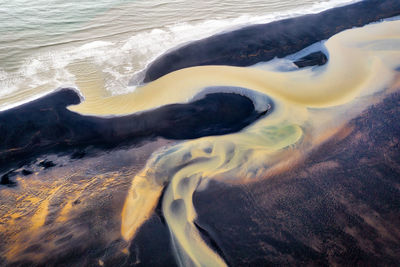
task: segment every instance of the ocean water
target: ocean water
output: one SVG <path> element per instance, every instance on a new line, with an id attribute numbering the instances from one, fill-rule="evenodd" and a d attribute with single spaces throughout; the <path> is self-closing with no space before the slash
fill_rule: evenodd
<path id="1" fill-rule="evenodd" d="M 10 1 L 0 0 L 0 111 L 30 99 L 38 97 L 60 87 L 71 86 L 79 88 L 95 88 L 99 95 L 106 96 L 126 93 L 134 90 L 135 84 L 128 86 L 130 79 L 154 59 L 168 50 L 188 42 L 249 24 L 262 23 L 308 13 L 315 13 L 332 7 L 354 2 L 354 0 L 311 0 L 293 1 L 261 0 L 241 1 L 234 0 L 222 1 L 209 0 L 205 1 L 177 0 L 173 1 L 153 0 L 148 1 L 126 0 L 102 0 L 98 1 L 88 0 L 78 1 L 44 0 L 32 1 L 20 0 Z"/>

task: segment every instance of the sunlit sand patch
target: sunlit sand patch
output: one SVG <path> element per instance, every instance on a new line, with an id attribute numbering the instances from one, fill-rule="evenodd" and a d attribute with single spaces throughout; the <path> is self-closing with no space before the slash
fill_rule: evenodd
<path id="1" fill-rule="evenodd" d="M 107 153 L 72 161 L 64 157 L 48 156 L 57 163 L 57 167 L 44 170 L 39 168 L 35 169 L 35 165 L 25 167 L 36 171 L 28 176 L 15 178 L 18 186 L 11 188 L 0 188 L 0 233 L 2 253 L 0 257 L 6 259 L 10 263 L 21 261 L 33 262 L 38 264 L 55 255 L 62 255 L 72 249 L 76 249 L 77 244 L 84 246 L 92 242 L 112 242 L 120 239 L 120 232 L 118 227 L 114 227 L 110 230 L 107 226 L 111 224 L 118 226 L 120 222 L 120 215 L 124 202 L 125 196 L 130 186 L 131 177 L 137 173 L 144 165 L 150 153 L 160 146 L 164 146 L 170 142 L 163 139 L 143 145 L 138 148 L 114 151 L 111 156 Z M 102 232 L 95 240 L 91 240 L 91 232 L 86 228 L 91 226 Z M 127 253 L 127 244 L 123 241 L 120 245 L 120 253 Z M 116 161 L 129 162 L 134 164 L 127 164 L 123 168 L 117 167 Z M 101 220 L 101 216 L 105 216 L 106 220 Z M 96 216 L 86 215 L 92 213 Z"/>

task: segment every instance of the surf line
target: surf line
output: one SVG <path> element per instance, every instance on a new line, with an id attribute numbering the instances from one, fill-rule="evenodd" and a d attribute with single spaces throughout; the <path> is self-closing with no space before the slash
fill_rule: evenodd
<path id="1" fill-rule="evenodd" d="M 368 31 L 364 28 L 368 28 L 373 32 L 377 25 L 371 25 L 361 28 L 344 31 L 330 38 L 325 44 L 329 59 L 328 64 L 316 69 L 307 68 L 295 71 L 285 72 L 268 71 L 255 68 L 224 66 L 202 66 L 183 69 L 169 74 L 142 87 L 137 88 L 132 93 L 104 98 L 91 96 L 96 94 L 84 88 L 81 89 L 86 98 L 81 104 L 69 107 L 70 110 L 87 115 L 106 115 L 111 114 L 115 115 L 128 114 L 146 110 L 173 103 L 185 103 L 204 88 L 215 86 L 227 86 L 247 88 L 260 92 L 274 98 L 278 98 L 310 107 L 324 107 L 337 105 L 347 102 L 357 94 L 371 71 L 371 62 L 375 61 L 367 49 L 358 49 L 357 45 L 369 41 Z M 382 29 L 383 33 L 374 33 L 378 38 L 384 38 L 398 32 L 395 25 L 399 22 L 382 22 L 388 25 Z"/>

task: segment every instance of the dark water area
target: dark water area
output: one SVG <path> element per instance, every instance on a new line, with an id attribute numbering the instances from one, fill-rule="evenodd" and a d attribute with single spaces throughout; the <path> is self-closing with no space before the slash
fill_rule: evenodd
<path id="1" fill-rule="evenodd" d="M 330 9 L 320 13 L 307 15 L 269 23 L 249 26 L 238 30 L 217 35 L 191 43 L 175 50 L 166 53 L 150 64 L 145 73 L 144 82 L 149 82 L 157 79 L 171 72 L 188 67 L 210 65 L 250 66 L 260 62 L 271 60 L 276 57 L 280 58 L 301 50 L 319 41 L 325 40 L 337 33 L 354 27 L 358 27 L 387 18 L 400 15 L 400 2 L 396 0 L 367 0 L 345 6 Z"/>

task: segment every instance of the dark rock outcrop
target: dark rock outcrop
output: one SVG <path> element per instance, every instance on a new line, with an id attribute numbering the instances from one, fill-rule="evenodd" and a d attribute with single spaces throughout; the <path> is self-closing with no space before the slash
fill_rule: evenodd
<path id="1" fill-rule="evenodd" d="M 302 68 L 312 66 L 320 66 L 325 64 L 328 60 L 326 56 L 323 52 L 319 51 L 317 52 L 315 52 L 303 57 L 295 61 L 294 63 L 297 67 Z"/>
<path id="2" fill-rule="evenodd" d="M 12 187 L 16 185 L 16 183 L 10 178 L 15 175 L 14 171 L 10 171 L 2 175 L 0 181 L 0 185 L 5 185 L 9 187 Z"/>

